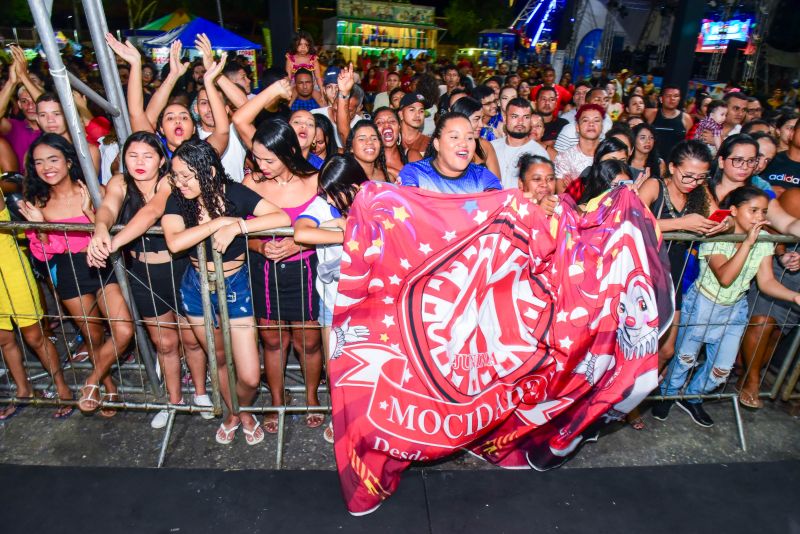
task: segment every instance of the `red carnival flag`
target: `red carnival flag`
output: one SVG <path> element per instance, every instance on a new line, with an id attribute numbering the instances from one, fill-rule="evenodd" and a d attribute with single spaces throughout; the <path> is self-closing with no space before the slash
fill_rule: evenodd
<path id="1" fill-rule="evenodd" d="M 450 195 L 371 182 L 359 192 L 348 219 L 334 321 L 330 370 L 336 457 L 343 494 L 351 514 L 369 513 L 397 489 L 401 473 L 413 461 L 436 460 L 463 448 L 501 467 L 546 469 L 560 465 L 607 422 L 621 419 L 657 385 L 657 340 L 673 318 L 672 285 L 659 253 L 659 238 L 652 215 L 629 189 L 622 186 L 593 202 L 587 215 L 580 216 L 569 199 L 564 199 L 551 219 L 516 191 L 500 191 L 471 195 Z"/>

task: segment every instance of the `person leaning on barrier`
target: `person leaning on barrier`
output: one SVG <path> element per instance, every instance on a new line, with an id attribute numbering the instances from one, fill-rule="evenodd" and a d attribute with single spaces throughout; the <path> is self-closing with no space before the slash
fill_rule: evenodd
<path id="1" fill-rule="evenodd" d="M 106 194 L 96 214 L 94 235 L 88 249 L 89 266 L 105 267 L 108 256 L 122 247 L 126 247 L 127 264 L 130 272 L 129 280 L 135 303 L 158 354 L 170 403 L 183 404 L 181 388 L 181 345 L 195 386 L 194 403 L 199 406 L 212 406 L 206 391 L 206 366 L 205 355 L 196 337 L 181 314 L 177 292 L 189 262 L 185 255 L 170 256 L 164 237 L 157 235 L 142 236 L 153 224 L 159 224 L 171 191 L 167 175 L 171 166 L 163 145 L 155 134 L 148 132 L 136 132 L 127 138 L 123 151 L 124 173 L 113 176 L 106 186 Z M 152 428 L 162 428 L 166 425 L 169 413 L 162 409 L 151 421 Z M 116 223 L 126 226 L 112 238 L 108 230 Z M 213 418 L 211 412 L 202 412 L 203 418 Z"/>
<path id="2" fill-rule="evenodd" d="M 232 412 L 232 388 L 236 388 L 240 406 L 251 406 L 257 392 L 260 370 L 257 345 L 252 330 L 255 326 L 246 258 L 246 233 L 289 225 L 289 219 L 285 212 L 244 186 L 233 181 L 228 177 L 214 148 L 205 141 L 189 139 L 176 149 L 171 162 L 172 172 L 170 176 L 172 191 L 161 220 L 167 245 L 173 254 L 188 250 L 193 267 L 186 270 L 180 289 L 184 312 L 197 338 L 207 353 L 206 331 L 211 325 L 205 325 L 199 267 L 193 247 L 201 243 L 205 245 L 209 271 L 213 271 L 212 248 L 222 254 L 227 303 L 234 362 L 236 366 L 237 384 L 229 384 L 223 345 L 222 332 L 219 326 L 219 294 L 211 293 L 217 364 L 221 394 L 229 411 L 228 416 L 216 432 L 216 441 L 221 444 L 231 443 L 239 426 L 243 425 L 247 445 L 255 445 L 263 440 L 264 432 L 252 414 Z"/>
<path id="3" fill-rule="evenodd" d="M 677 357 L 670 363 L 660 392 L 666 396 L 678 395 L 688 381 L 683 393 L 688 396 L 709 394 L 727 381 L 748 321 L 748 308 L 747 293 L 754 277 L 761 291 L 774 298 L 800 305 L 800 294 L 785 287 L 776 280 L 771 266 L 775 243 L 757 242 L 758 236 L 766 233 L 761 230 L 768 222 L 766 216 L 770 197 L 762 190 L 751 185 L 734 189 L 720 205 L 725 209 L 730 209 L 735 234 L 747 234 L 742 243 L 724 242 L 701 243 L 699 251 L 700 274 L 683 299 L 681 319 L 676 347 Z M 689 414 L 695 423 L 704 427 L 712 427 L 713 421 L 703 408 L 701 397 L 678 400 L 677 405 Z M 666 400 L 657 402 L 653 409 L 654 418 L 665 420 L 674 401 Z M 689 379 L 689 373 L 695 367 L 699 351 L 705 344 L 706 360 Z"/>
<path id="4" fill-rule="evenodd" d="M 717 234 L 729 228 L 729 222 L 717 223 L 708 219 L 709 211 L 704 185 L 709 176 L 712 160 L 712 155 L 706 144 L 698 140 L 690 140 L 678 143 L 670 154 L 666 177 L 662 179 L 652 178 L 646 181 L 639 190 L 640 198 L 658 220 L 659 228 L 662 232 L 685 231 L 707 236 Z M 675 314 L 672 326 L 667 336 L 662 338 L 659 349 L 659 373 L 673 356 L 683 294 L 681 283 L 686 263 L 689 246 L 687 242 L 676 241 L 672 242 L 664 241 L 664 246 L 668 246 L 668 255 L 670 262 L 670 271 L 675 292 Z"/>
<path id="5" fill-rule="evenodd" d="M 33 350 L 47 372 L 53 379 L 59 400 L 72 400 L 73 396 L 65 380 L 55 346 L 45 333 L 41 322 L 43 311 L 36 282 L 28 259 L 18 245 L 11 230 L 0 231 L 0 257 L 4 258 L 0 263 L 0 279 L 2 283 L 0 290 L 0 354 L 16 386 L 15 396 L 18 400 L 18 404 L 9 404 L 0 408 L 0 421 L 6 420 L 12 417 L 24 407 L 26 400 L 33 397 L 33 390 L 25 371 L 22 352 L 17 342 L 14 326 L 18 327 L 25 344 Z M 0 222 L 10 222 L 10 210 L 0 194 Z M 75 409 L 71 406 L 59 406 L 52 417 L 59 419 L 70 416 Z"/>
<path id="6" fill-rule="evenodd" d="M 77 405 L 83 413 L 92 413 L 98 409 L 102 401 L 119 401 L 117 388 L 110 376 L 111 367 L 125 352 L 133 336 L 133 327 L 129 311 L 110 268 L 98 269 L 87 266 L 86 252 L 90 239 L 88 232 L 38 232 L 30 230 L 25 233 L 30 240 L 31 252 L 36 258 L 55 268 L 53 284 L 69 315 L 75 318 L 82 335 L 88 342 L 87 347 L 94 368 L 87 378 Z M 21 214 L 31 222 L 69 223 L 91 223 L 94 218 L 91 202 L 74 147 L 60 135 L 46 133 L 32 144 L 28 156 L 28 169 L 24 184 L 24 201 L 20 206 Z M 102 317 L 108 318 L 111 335 L 106 339 Z M 115 410 L 101 410 L 100 414 L 109 417 L 115 415 Z M 100 395 L 100 382 L 105 386 L 105 395 Z"/>

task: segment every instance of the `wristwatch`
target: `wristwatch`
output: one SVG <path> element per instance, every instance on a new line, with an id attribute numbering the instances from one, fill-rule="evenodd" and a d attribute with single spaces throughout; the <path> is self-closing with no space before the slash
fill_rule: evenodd
<path id="1" fill-rule="evenodd" d="M 348 100 L 350 97 L 350 95 L 341 93 L 339 93 L 338 97 L 343 100 Z"/>

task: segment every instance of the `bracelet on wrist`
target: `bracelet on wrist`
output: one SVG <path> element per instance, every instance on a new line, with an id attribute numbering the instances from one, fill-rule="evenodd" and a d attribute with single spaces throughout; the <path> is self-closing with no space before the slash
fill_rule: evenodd
<path id="1" fill-rule="evenodd" d="M 343 100 L 348 100 L 350 97 L 350 95 L 348 94 L 339 93 L 338 97 Z"/>

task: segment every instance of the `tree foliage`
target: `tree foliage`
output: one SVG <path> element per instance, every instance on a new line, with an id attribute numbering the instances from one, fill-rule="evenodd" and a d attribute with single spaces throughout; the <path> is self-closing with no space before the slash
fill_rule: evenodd
<path id="1" fill-rule="evenodd" d="M 447 20 L 448 32 L 447 39 L 458 43 L 468 45 L 477 45 L 477 34 L 484 29 L 506 28 L 513 22 L 511 10 L 508 6 L 508 2 L 503 0 L 451 0 L 443 12 Z"/>

